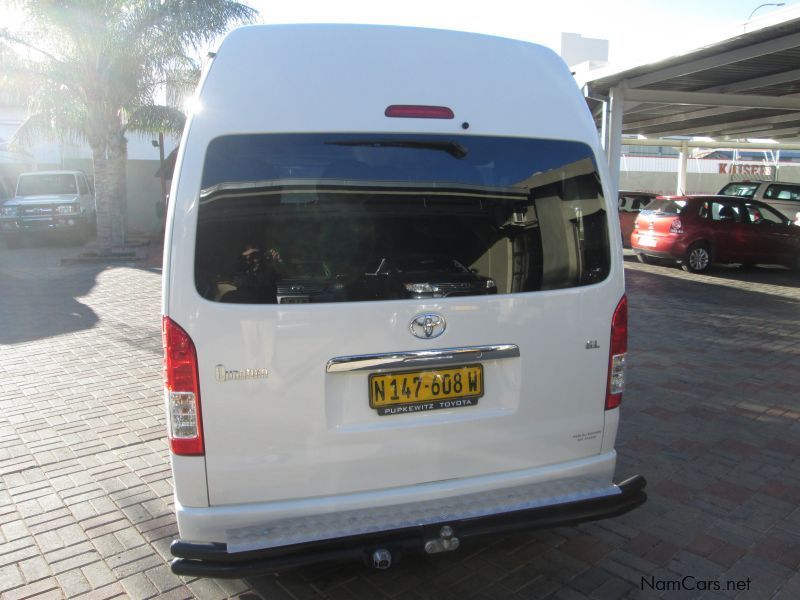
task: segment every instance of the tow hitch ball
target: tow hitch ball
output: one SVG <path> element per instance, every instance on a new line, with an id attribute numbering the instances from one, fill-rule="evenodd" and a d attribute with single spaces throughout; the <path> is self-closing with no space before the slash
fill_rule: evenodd
<path id="1" fill-rule="evenodd" d="M 391 552 L 387 549 L 376 549 L 372 554 L 372 564 L 373 568 L 380 570 L 385 570 L 390 568 L 392 561 L 392 557 Z"/>
<path id="2" fill-rule="evenodd" d="M 440 530 L 440 537 L 432 539 L 425 542 L 424 549 L 428 554 L 432 554 L 451 551 L 458 549 L 460 542 L 458 538 L 454 536 L 454 532 L 450 526 L 443 526 Z"/>

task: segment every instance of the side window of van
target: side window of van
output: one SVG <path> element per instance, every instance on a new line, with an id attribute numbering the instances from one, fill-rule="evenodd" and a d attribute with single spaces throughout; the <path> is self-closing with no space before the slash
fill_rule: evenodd
<path id="1" fill-rule="evenodd" d="M 606 213 L 591 148 L 580 143 L 529 139 L 464 136 L 377 134 L 287 134 L 230 136 L 214 139 L 208 147 L 202 178 L 195 259 L 195 283 L 201 296 L 219 302 L 281 304 L 391 300 L 521 293 L 588 285 L 607 278 L 610 263 Z"/>

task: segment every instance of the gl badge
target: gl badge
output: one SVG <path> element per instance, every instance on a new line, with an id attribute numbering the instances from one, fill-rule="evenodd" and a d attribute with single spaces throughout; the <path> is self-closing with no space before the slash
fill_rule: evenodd
<path id="1" fill-rule="evenodd" d="M 446 328 L 446 322 L 443 316 L 435 313 L 423 313 L 414 317 L 410 324 L 410 331 L 416 337 L 423 339 L 429 339 L 438 337 L 444 333 Z"/>

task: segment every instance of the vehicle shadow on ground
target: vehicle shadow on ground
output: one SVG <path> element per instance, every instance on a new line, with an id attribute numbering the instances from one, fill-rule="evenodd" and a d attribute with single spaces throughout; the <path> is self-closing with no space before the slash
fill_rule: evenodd
<path id="1" fill-rule="evenodd" d="M 128 262 L 62 264 L 62 259 L 70 259 L 97 250 L 94 240 L 80 246 L 65 240 L 38 237 L 24 241 L 19 249 L 6 249 L 0 242 L 0 344 L 20 343 L 88 329 L 97 324 L 98 318 L 91 308 L 77 300 L 90 292 L 95 287 L 97 276 L 105 270 L 116 268 L 130 268 L 161 275 L 161 257 L 163 250 L 163 233 L 149 239 L 145 235 L 145 242 L 131 246 L 137 258 Z M 119 340 L 138 347 L 147 333 L 126 331 L 120 333 Z M 160 333 L 155 351 L 161 352 Z M 156 325 L 160 331 L 160 321 Z M 124 329 L 124 323 L 118 326 Z"/>
<path id="2" fill-rule="evenodd" d="M 32 267 L 24 268 L 6 263 L 0 266 L 0 344 L 21 343 L 89 329 L 97 323 L 98 317 L 92 309 L 77 299 L 90 292 L 95 285 L 98 273 L 103 270 L 103 266 L 55 267 L 44 267 L 43 272 L 37 273 Z M 13 252 L 25 252 L 25 250 L 17 250 Z"/>
<path id="3" fill-rule="evenodd" d="M 512 590 L 524 579 L 529 584 L 538 580 L 543 589 L 534 595 L 541 598 L 544 589 L 554 592 L 565 585 L 566 580 L 559 581 L 552 571 L 553 566 L 537 560 L 540 572 L 523 566 L 566 539 L 558 534 L 562 528 L 549 531 L 534 531 L 505 536 L 491 535 L 467 541 L 454 553 L 430 556 L 421 550 L 393 557 L 394 562 L 388 570 L 377 570 L 357 561 L 319 564 L 246 579 L 252 590 L 263 598 L 350 598 L 354 599 L 403 598 L 459 599 L 472 597 L 489 598 L 523 598 Z M 515 581 L 505 578 L 516 570 Z M 525 574 L 520 573 L 518 567 L 523 567 Z M 240 598 L 256 598 L 244 595 Z M 534 588 L 527 588 L 532 594 Z"/>
<path id="4" fill-rule="evenodd" d="M 761 265 L 750 267 L 744 267 L 737 265 L 712 265 L 706 273 L 696 275 L 687 273 L 675 263 L 670 261 L 662 261 L 649 265 L 644 265 L 634 256 L 627 253 L 624 257 L 625 265 L 651 273 L 675 278 L 700 277 L 707 277 L 710 281 L 716 279 L 721 281 L 771 285 L 795 289 L 800 288 L 800 273 L 794 272 L 778 265 Z"/>

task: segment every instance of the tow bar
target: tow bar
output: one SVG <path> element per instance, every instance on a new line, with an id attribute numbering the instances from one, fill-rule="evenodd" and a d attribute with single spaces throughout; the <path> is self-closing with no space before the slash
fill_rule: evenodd
<path id="1" fill-rule="evenodd" d="M 459 538 L 455 537 L 452 528 L 446 525 L 441 527 L 439 537 L 426 541 L 424 545 L 425 552 L 429 554 L 433 554 L 451 551 L 458 549 L 460 542 Z"/>

